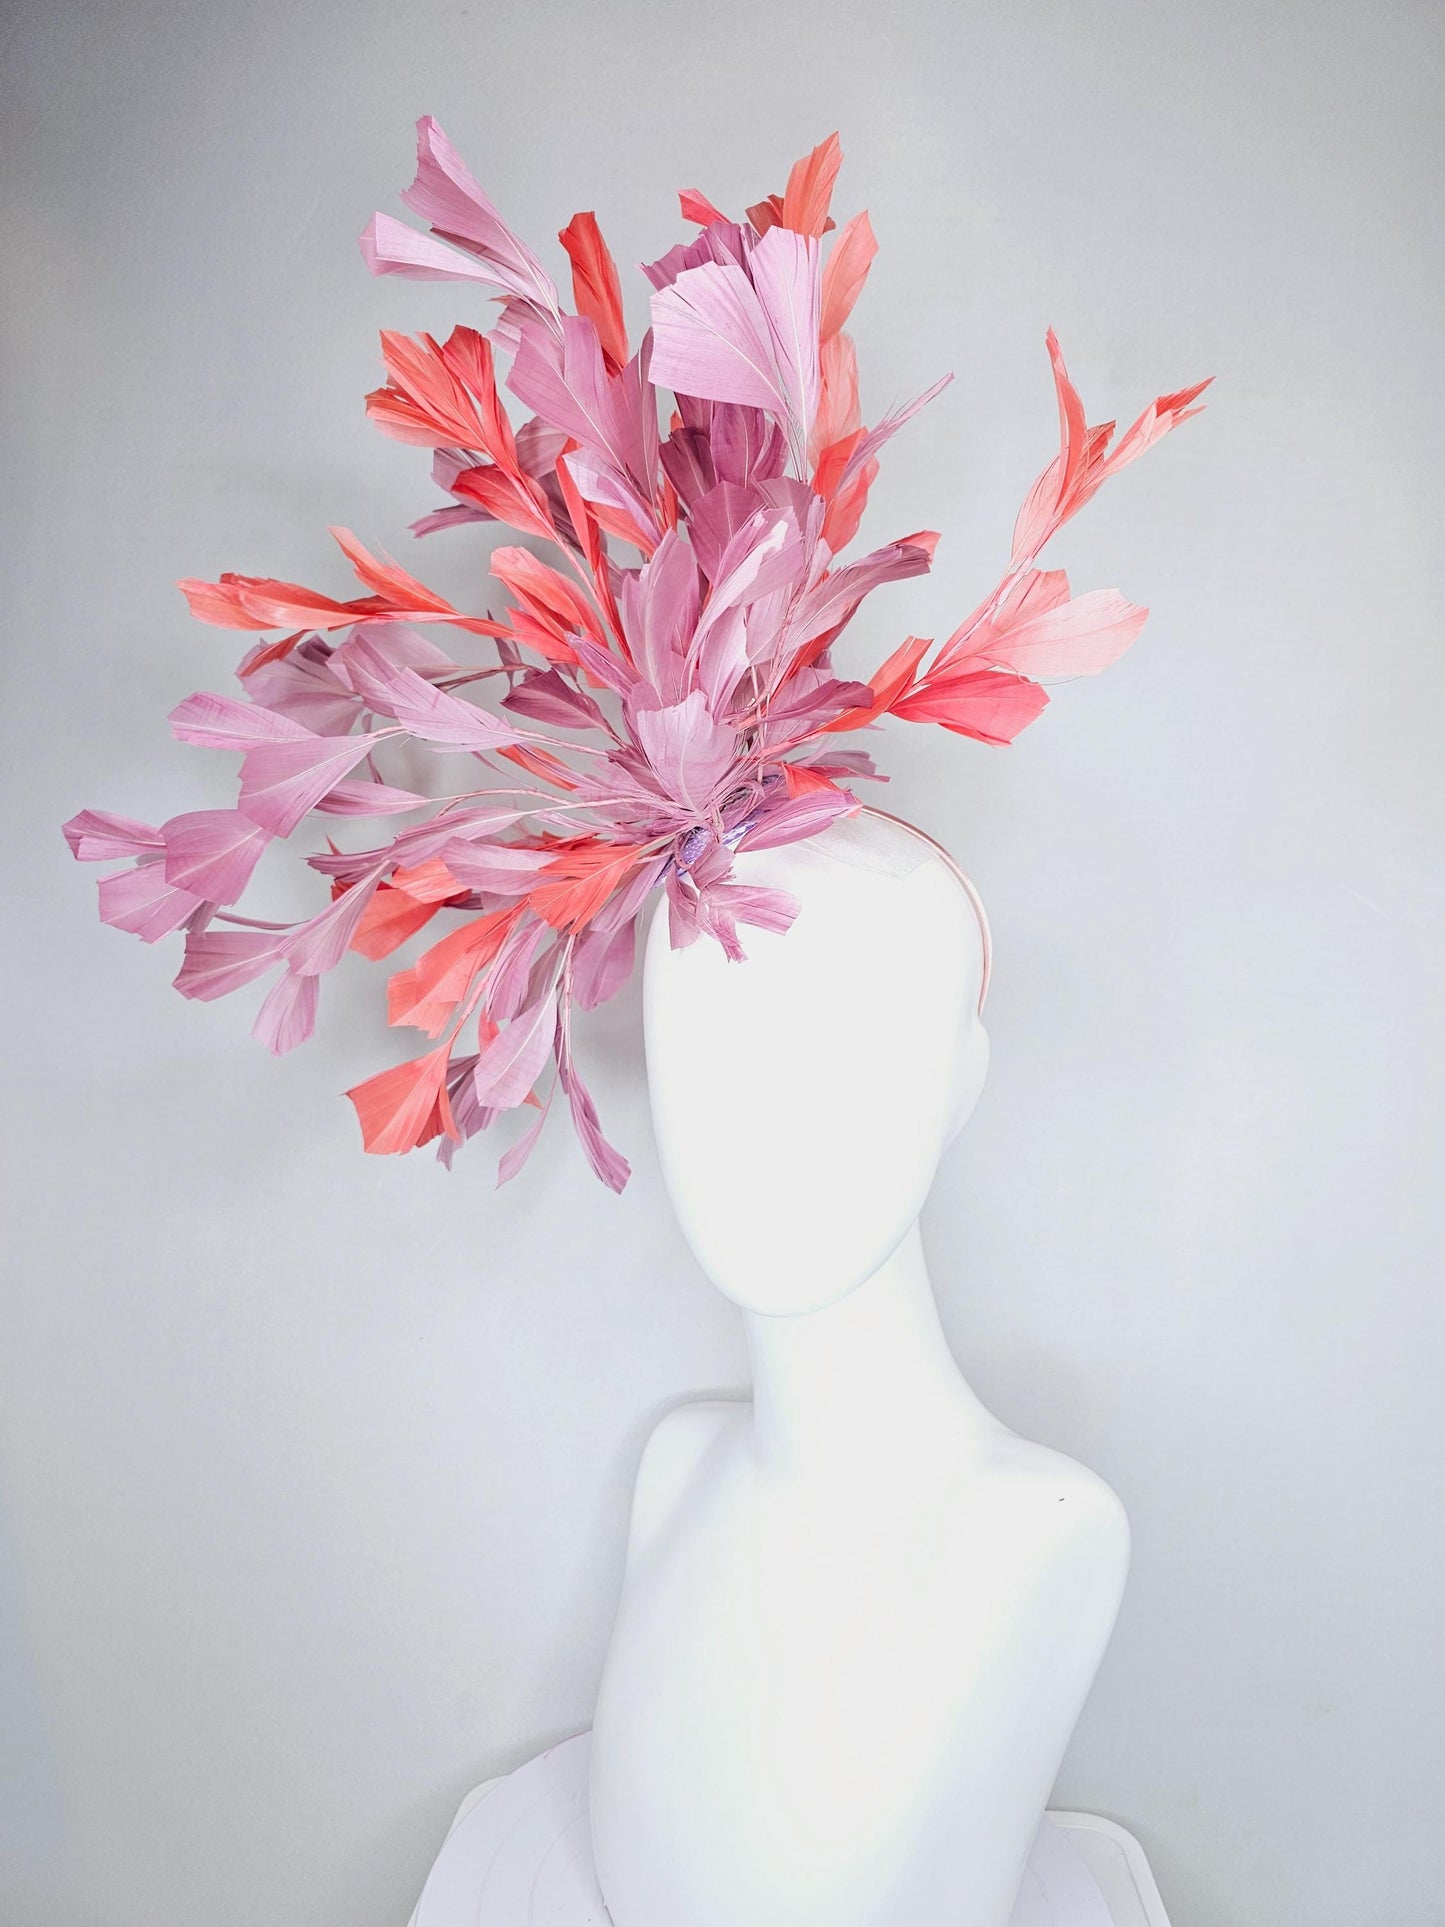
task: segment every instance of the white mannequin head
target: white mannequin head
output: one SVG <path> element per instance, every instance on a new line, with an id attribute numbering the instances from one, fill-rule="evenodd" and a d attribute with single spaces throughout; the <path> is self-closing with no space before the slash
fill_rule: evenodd
<path id="1" fill-rule="evenodd" d="M 804 842 L 737 858 L 739 880 L 788 890 L 803 907 L 786 935 L 743 929 L 748 961 L 732 964 L 709 939 L 672 951 L 665 910 L 654 918 L 646 951 L 644 994 L 649 1089 L 664 1177 L 684 1235 L 718 1289 L 747 1309 L 772 1316 L 816 1311 L 841 1299 L 874 1273 L 907 1234 L 928 1194 L 941 1153 L 974 1109 L 988 1065 L 988 1041 L 978 1013 L 988 963 L 984 926 L 955 868 L 929 840 L 892 819 L 865 811 Z"/>

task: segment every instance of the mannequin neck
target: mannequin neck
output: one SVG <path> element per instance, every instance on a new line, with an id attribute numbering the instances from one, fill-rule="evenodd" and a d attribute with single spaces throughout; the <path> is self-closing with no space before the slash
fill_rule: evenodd
<path id="1" fill-rule="evenodd" d="M 832 1477 L 854 1489 L 861 1474 L 874 1472 L 893 1490 L 902 1469 L 926 1467 L 944 1449 L 956 1465 L 958 1452 L 981 1453 L 1000 1428 L 960 1375 L 941 1328 L 915 1222 L 893 1253 L 863 1284 L 835 1304 L 816 1312 L 781 1317 L 743 1312 L 752 1372 L 754 1441 L 759 1463 L 770 1473 L 825 1483 Z"/>

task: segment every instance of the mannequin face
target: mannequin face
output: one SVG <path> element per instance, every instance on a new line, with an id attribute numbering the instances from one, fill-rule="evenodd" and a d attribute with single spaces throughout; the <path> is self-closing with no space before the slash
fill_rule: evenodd
<path id="1" fill-rule="evenodd" d="M 744 929 L 748 962 L 734 965 L 706 938 L 683 952 L 670 950 L 665 911 L 654 919 L 646 953 L 645 1002 L 649 1086 L 663 1172 L 683 1233 L 714 1284 L 742 1307 L 764 1314 L 786 1315 L 823 1309 L 869 1278 L 911 1227 L 927 1195 L 942 1151 L 973 1110 L 986 1072 L 989 1045 L 977 1012 L 984 953 L 977 918 L 956 876 L 926 842 L 887 820 L 863 815 L 800 844 L 738 858 L 740 879 L 790 891 L 803 907 L 785 936 Z"/>

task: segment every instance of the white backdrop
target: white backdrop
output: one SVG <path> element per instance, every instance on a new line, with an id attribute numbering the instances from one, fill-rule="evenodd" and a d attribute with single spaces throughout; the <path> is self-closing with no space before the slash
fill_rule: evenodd
<path id="1" fill-rule="evenodd" d="M 857 323 L 869 416 L 952 367 L 959 381 L 893 448 L 868 528 L 945 530 L 934 577 L 879 593 L 851 663 L 957 619 L 993 578 L 1017 502 L 1056 434 L 1042 334 L 1054 322 L 1094 418 L 1214 371 L 1213 406 L 1093 503 L 1058 548 L 1080 587 L 1115 584 L 1156 611 L 1137 651 L 1101 682 L 1072 685 L 1011 752 L 891 725 L 888 804 L 945 839 L 981 883 L 998 935 L 991 1090 L 942 1174 L 924 1229 L 950 1333 L 975 1385 L 1009 1423 L 1097 1467 L 1127 1501 L 1137 1543 L 1129 1600 L 1057 1794 L 1138 1830 L 1181 1927 L 1423 1927 L 1441 1918 L 1439 1067 L 1439 301 L 1440 13 L 1424 5 L 764 3 L 213 0 L 12 0 L 4 40 L 7 571 L 8 1282 L 0 1318 L 0 1913 L 9 1927 L 381 1927 L 403 1920 L 457 1797 L 587 1721 L 615 1592 L 630 1479 L 649 1423 L 680 1396 L 742 1383 L 739 1332 L 682 1247 L 660 1190 L 645 1111 L 635 994 L 592 1023 L 585 1048 L 604 1113 L 637 1169 L 621 1202 L 592 1183 L 564 1131 L 499 1195 L 484 1145 L 457 1162 L 363 1160 L 341 1088 L 398 1053 L 379 1015 L 381 972 L 356 963 L 308 1049 L 276 1066 L 249 1040 L 247 1000 L 188 1006 L 167 987 L 177 957 L 102 928 L 56 826 L 84 803 L 149 818 L 228 799 L 228 763 L 171 745 L 164 712 L 194 687 L 224 687 L 239 639 L 189 623 L 172 580 L 236 567 L 346 591 L 327 521 L 410 558 L 403 527 L 434 500 L 423 454 L 382 441 L 361 416 L 380 326 L 435 328 L 482 311 L 468 291 L 368 280 L 353 237 L 410 177 L 412 119 L 434 111 L 517 226 L 537 243 L 592 206 L 622 262 L 653 257 L 677 232 L 673 190 L 695 183 L 729 207 L 778 187 L 796 153 L 841 127 L 844 212 L 868 204 L 884 247 Z M 485 548 L 467 535 L 435 538 L 422 573 L 477 603 Z"/>

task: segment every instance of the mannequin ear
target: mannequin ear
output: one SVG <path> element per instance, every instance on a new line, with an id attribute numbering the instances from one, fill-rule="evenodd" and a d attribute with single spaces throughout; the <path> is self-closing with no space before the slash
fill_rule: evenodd
<path id="1" fill-rule="evenodd" d="M 967 1124 L 975 1109 L 987 1075 L 991 1049 L 988 1033 L 977 1016 L 971 1013 L 964 1020 L 960 1034 L 952 1105 L 948 1124 L 941 1151 L 948 1148 Z"/>

